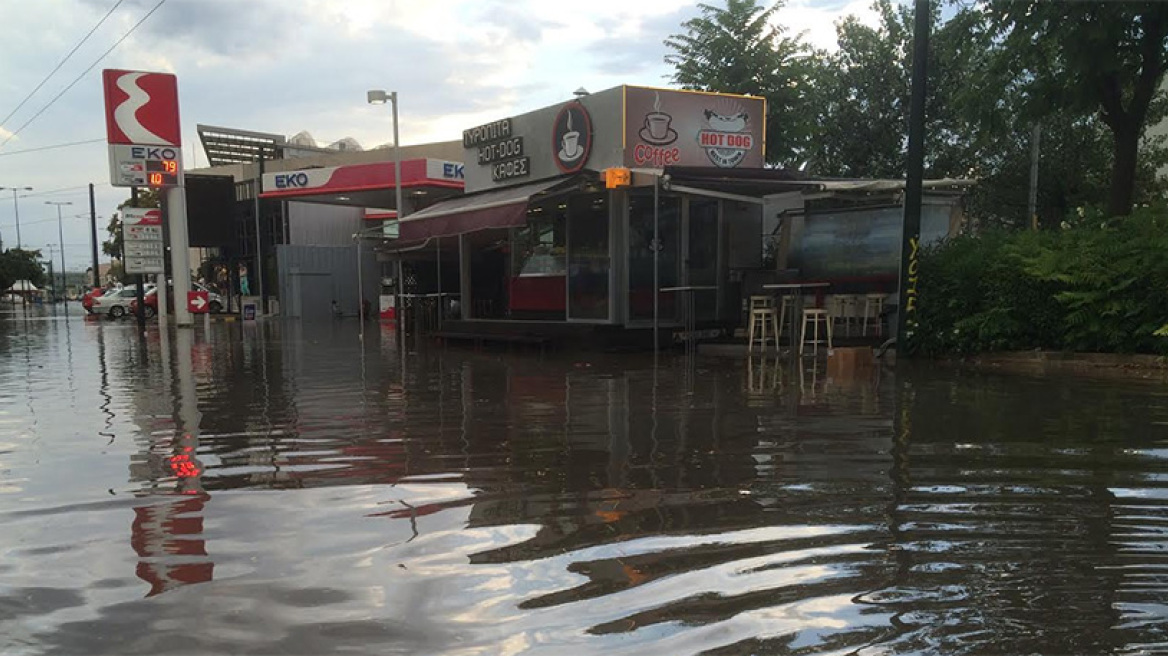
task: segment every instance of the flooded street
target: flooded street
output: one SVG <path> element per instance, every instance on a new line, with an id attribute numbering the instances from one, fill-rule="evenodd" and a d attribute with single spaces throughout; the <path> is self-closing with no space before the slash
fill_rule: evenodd
<path id="1" fill-rule="evenodd" d="M 389 332 L 369 334 L 362 348 L 355 322 L 218 324 L 191 337 L 138 340 L 130 323 L 0 316 L 0 654 L 766 654 L 1136 654 L 1168 649 L 1168 393 L 1155 385 L 990 376 L 917 365 L 859 381 L 830 381 L 822 367 L 800 371 L 770 362 L 665 357 L 655 369 L 652 356 L 483 351 L 425 346 L 402 357 Z"/>

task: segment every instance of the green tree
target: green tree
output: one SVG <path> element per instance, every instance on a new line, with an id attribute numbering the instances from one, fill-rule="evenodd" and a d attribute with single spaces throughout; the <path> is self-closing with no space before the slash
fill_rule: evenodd
<path id="1" fill-rule="evenodd" d="M 725 8 L 704 4 L 698 4 L 701 15 L 682 24 L 685 33 L 671 35 L 664 43 L 671 52 L 664 60 L 675 67 L 671 81 L 687 89 L 765 96 L 768 108 L 766 153 L 768 162 L 791 165 L 799 160 L 812 129 L 813 118 L 806 108 L 806 96 L 811 72 L 810 49 L 803 43 L 802 35 L 788 36 L 784 27 L 774 22 L 775 15 L 783 5 L 782 0 L 765 9 L 755 0 L 726 0 Z"/>
<path id="2" fill-rule="evenodd" d="M 818 128 L 809 150 L 809 170 L 819 176 L 901 178 L 905 175 L 912 41 L 912 12 L 910 6 L 894 5 L 888 0 L 876 0 L 872 6 L 879 18 L 876 26 L 868 26 L 852 15 L 837 23 L 837 51 L 817 53 L 814 77 L 814 99 Z M 967 73 L 984 54 L 986 35 L 973 32 L 967 20 L 954 19 L 941 24 L 939 12 L 933 12 L 926 118 L 926 175 L 930 177 L 969 177 L 976 161 L 979 141 L 976 125 L 971 123 L 955 99 L 968 82 Z"/>
<path id="3" fill-rule="evenodd" d="M 1112 135 L 1112 151 L 1108 212 L 1115 216 L 1130 215 L 1137 193 L 1141 139 L 1150 120 L 1159 120 L 1155 99 L 1168 66 L 1168 2 L 1049 2 L 1037 0 L 987 0 L 981 4 L 989 31 L 997 42 L 995 69 L 999 78 L 1022 91 L 1024 102 L 1018 109 L 1036 118 L 1056 109 L 1095 113 Z"/>
<path id="4" fill-rule="evenodd" d="M 102 242 L 101 248 L 103 253 L 114 259 L 119 260 L 123 258 L 123 238 L 121 228 L 121 221 L 120 214 L 115 212 L 111 216 L 106 228 L 108 236 L 108 238 Z"/>
<path id="5" fill-rule="evenodd" d="M 0 290 L 6 290 L 19 280 L 28 280 L 38 287 L 43 286 L 46 278 L 44 270 L 40 263 L 41 254 L 39 250 L 31 250 L 9 249 L 0 254 Z"/>
<path id="6" fill-rule="evenodd" d="M 1036 102 L 1032 85 L 1016 76 L 999 29 L 980 6 L 960 7 L 945 23 L 935 10 L 930 47 L 926 141 L 926 177 L 969 177 L 980 181 L 968 196 L 969 215 L 982 225 L 1026 225 L 1032 127 L 1038 121 L 1042 126 L 1038 205 L 1040 225 L 1056 228 L 1075 208 L 1106 203 L 1115 154 L 1109 129 L 1097 111 L 1065 102 Z M 872 5 L 880 19 L 871 27 L 851 16 L 837 23 L 837 51 L 817 53 L 813 89 L 819 129 L 809 148 L 810 171 L 821 176 L 900 178 L 904 176 L 912 45 L 912 7 L 876 0 Z M 1162 144 L 1146 139 L 1142 142 L 1135 176 L 1136 202 L 1149 202 L 1157 191 L 1155 168 L 1165 160 Z M 1053 57 L 1054 46 L 1048 39 L 1032 43 L 1027 57 L 1041 63 Z M 1153 102 L 1149 115 L 1161 116 L 1160 106 Z"/>

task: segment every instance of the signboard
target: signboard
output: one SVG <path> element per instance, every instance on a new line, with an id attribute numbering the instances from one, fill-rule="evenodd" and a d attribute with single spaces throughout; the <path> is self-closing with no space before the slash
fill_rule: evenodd
<path id="1" fill-rule="evenodd" d="M 622 142 L 623 96 L 624 86 L 610 89 L 469 129 L 463 132 L 465 192 L 470 193 L 557 177 L 588 170 L 597 170 L 624 165 L 624 152 Z"/>
<path id="2" fill-rule="evenodd" d="M 205 291 L 188 291 L 187 307 L 190 312 L 196 314 L 209 312 L 209 294 Z"/>
<path id="3" fill-rule="evenodd" d="M 709 168 L 763 168 L 765 161 L 766 100 L 761 97 L 627 86 L 598 92 L 573 100 L 472 128 L 463 132 L 465 191 L 469 193 L 572 174 L 587 170 L 624 169 L 659 169 L 669 166 L 689 166 Z"/>
<path id="4" fill-rule="evenodd" d="M 625 87 L 625 166 L 659 168 L 676 165 L 727 168 L 762 168 L 765 161 L 765 133 L 766 103 L 764 98 L 721 94 L 636 87 Z"/>
<path id="5" fill-rule="evenodd" d="M 369 163 L 265 173 L 262 178 L 263 197 L 286 197 L 322 194 L 340 194 L 378 189 L 392 189 L 395 179 L 393 162 L 373 162 Z M 461 189 L 463 185 L 464 167 L 462 163 L 428 158 L 402 161 L 402 187 L 433 187 Z"/>
<path id="6" fill-rule="evenodd" d="M 507 118 L 463 131 L 463 146 L 467 151 L 468 161 L 474 161 L 480 166 L 489 167 L 492 180 L 496 182 L 526 177 L 531 174 L 530 157 L 525 155 L 523 136 L 515 136 L 513 119 Z M 468 157 L 472 151 L 476 152 L 473 160 Z"/>
<path id="7" fill-rule="evenodd" d="M 591 154 L 593 134 L 590 114 L 581 102 L 569 102 L 561 108 L 553 122 L 553 149 L 555 149 L 555 164 L 562 173 L 574 173 L 583 169 Z"/>
<path id="8" fill-rule="evenodd" d="M 103 73 L 103 86 L 110 165 L 111 185 L 120 187 L 143 186 L 162 188 L 182 185 L 181 142 L 176 76 L 170 74 L 106 69 Z"/>
<path id="9" fill-rule="evenodd" d="M 125 272 L 129 274 L 155 274 L 164 272 L 164 250 L 162 228 L 162 211 L 156 208 L 130 208 L 123 208 L 122 223 Z"/>
<path id="10" fill-rule="evenodd" d="M 130 145 L 109 145 L 111 184 L 115 186 L 136 186 L 156 188 L 176 187 L 181 184 L 182 161 L 180 148 Z"/>

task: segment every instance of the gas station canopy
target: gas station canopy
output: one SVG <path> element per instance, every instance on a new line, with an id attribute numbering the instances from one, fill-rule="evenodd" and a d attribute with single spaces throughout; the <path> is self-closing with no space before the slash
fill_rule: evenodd
<path id="1" fill-rule="evenodd" d="M 369 163 L 265 173 L 263 178 L 261 198 L 372 208 L 396 208 L 395 191 L 395 171 L 393 162 L 374 162 Z M 406 207 L 429 205 L 438 200 L 461 194 L 464 188 L 462 163 L 428 158 L 403 161 L 401 179 L 403 194 L 412 200 Z"/>

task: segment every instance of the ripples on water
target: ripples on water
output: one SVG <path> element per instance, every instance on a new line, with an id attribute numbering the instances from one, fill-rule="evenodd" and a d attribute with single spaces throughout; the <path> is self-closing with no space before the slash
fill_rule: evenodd
<path id="1" fill-rule="evenodd" d="M 160 341 L 156 331 L 141 345 L 125 323 L 0 319 L 0 654 L 98 653 L 741 654 L 1147 653 L 1168 648 L 1168 400 L 1160 388 L 1074 381 L 999 378 L 923 369 L 861 381 L 831 381 L 822 370 L 794 371 L 773 364 L 664 359 L 659 369 L 646 356 L 508 354 L 428 348 L 402 359 L 386 334 L 360 348 L 354 324 L 216 326 L 208 343 L 200 329 L 192 344 Z M 177 352 L 191 351 L 190 376 Z"/>

